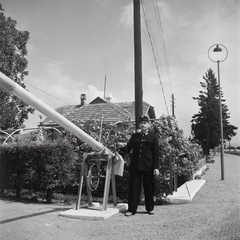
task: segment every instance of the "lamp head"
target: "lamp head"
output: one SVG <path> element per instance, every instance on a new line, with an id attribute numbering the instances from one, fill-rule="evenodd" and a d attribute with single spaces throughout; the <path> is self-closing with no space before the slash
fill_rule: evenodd
<path id="1" fill-rule="evenodd" d="M 218 45 L 218 43 L 215 48 L 214 47 L 213 52 L 222 52 L 222 50 Z"/>

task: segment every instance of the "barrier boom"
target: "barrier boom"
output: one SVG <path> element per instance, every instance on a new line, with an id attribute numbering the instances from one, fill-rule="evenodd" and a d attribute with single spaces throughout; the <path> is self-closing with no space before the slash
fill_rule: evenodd
<path id="1" fill-rule="evenodd" d="M 1 72 L 0 73 L 0 86 L 4 89 L 17 97 L 26 103 L 30 105 L 51 119 L 80 139 L 91 147 L 92 147 L 94 151 L 99 152 L 105 149 L 106 150 L 111 151 L 106 148 L 100 143 L 93 138 L 57 112 L 32 94 L 30 93 L 18 84 L 8 77 Z"/>

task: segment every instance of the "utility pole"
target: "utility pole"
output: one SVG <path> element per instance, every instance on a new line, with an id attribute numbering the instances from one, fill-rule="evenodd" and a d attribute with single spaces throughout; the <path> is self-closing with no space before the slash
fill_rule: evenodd
<path id="1" fill-rule="evenodd" d="M 142 114 L 142 103 L 143 99 L 142 80 L 142 61 L 141 40 L 141 25 L 140 4 L 140 0 L 133 0 L 134 2 L 134 44 L 135 64 L 135 126 L 136 132 L 139 127 L 139 118 Z"/>
<path id="2" fill-rule="evenodd" d="M 172 100 L 171 98 L 172 106 L 172 116 L 174 117 L 175 116 L 174 109 L 175 107 L 174 102 L 175 98 L 174 100 L 174 94 L 172 94 Z"/>

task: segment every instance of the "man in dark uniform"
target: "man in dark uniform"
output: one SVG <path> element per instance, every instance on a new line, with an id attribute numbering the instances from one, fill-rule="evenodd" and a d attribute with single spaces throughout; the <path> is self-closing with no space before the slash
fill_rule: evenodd
<path id="1" fill-rule="evenodd" d="M 159 154 L 158 141 L 157 137 L 149 132 L 149 126 L 150 128 L 149 119 L 145 116 L 141 116 L 139 120 L 139 125 L 141 132 L 133 134 L 125 147 L 123 143 L 118 143 L 119 150 L 125 152 L 130 153 L 132 149 L 132 153 L 130 167 L 130 177 L 128 203 L 128 210 L 125 216 L 131 216 L 136 213 L 140 198 L 142 186 L 141 185 L 143 181 L 143 185 L 145 200 L 145 205 L 146 209 L 149 214 L 154 214 L 153 209 L 154 211 L 154 175 L 159 175 L 159 169 L 158 171 L 159 163 Z"/>

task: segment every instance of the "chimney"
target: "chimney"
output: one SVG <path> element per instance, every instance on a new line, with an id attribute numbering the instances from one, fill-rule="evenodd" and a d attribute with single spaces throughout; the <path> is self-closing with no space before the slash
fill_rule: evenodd
<path id="1" fill-rule="evenodd" d="M 107 102 L 108 101 L 111 101 L 111 97 L 109 96 L 110 97 L 106 97 Z"/>
<path id="2" fill-rule="evenodd" d="M 80 98 L 81 101 L 80 106 L 84 106 L 85 105 L 86 95 L 85 93 L 82 93 L 80 97 Z"/>

